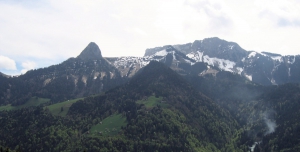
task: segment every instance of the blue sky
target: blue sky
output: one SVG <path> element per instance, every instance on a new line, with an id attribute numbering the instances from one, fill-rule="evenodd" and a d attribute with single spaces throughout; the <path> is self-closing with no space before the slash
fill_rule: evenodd
<path id="1" fill-rule="evenodd" d="M 300 14 L 300 2 L 293 0 L 286 1 L 278 0 L 166 0 L 147 0 L 143 1 L 129 0 L 96 0 L 28 0 L 24 1 L 14 0 L 0 0 L 0 72 L 12 75 L 17 75 L 31 69 L 40 68 L 59 63 L 71 57 L 75 57 L 92 41 L 97 43 L 102 51 L 102 55 L 106 57 L 129 56 L 143 56 L 145 49 L 170 44 L 183 44 L 210 37 L 218 37 L 225 40 L 237 42 L 241 47 L 247 50 L 264 51 L 288 55 L 300 54 Z"/>

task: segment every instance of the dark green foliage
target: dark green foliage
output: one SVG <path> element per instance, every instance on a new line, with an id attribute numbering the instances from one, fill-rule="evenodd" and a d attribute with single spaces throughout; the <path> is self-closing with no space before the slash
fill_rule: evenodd
<path id="1" fill-rule="evenodd" d="M 298 84 L 285 84 L 285 85 L 273 87 L 271 88 L 265 93 L 260 97 L 260 102 L 256 105 L 262 109 L 272 109 L 274 112 L 272 120 L 276 121 L 276 127 L 275 132 L 271 133 L 267 135 L 262 138 L 262 142 L 259 146 L 262 151 L 280 151 L 278 150 L 287 151 L 300 151 L 299 145 L 300 146 L 299 142 L 300 132 L 300 110 L 299 112 L 300 106 L 300 88 Z"/>
<path id="2" fill-rule="evenodd" d="M 66 117 L 54 117 L 48 110 L 40 107 L 24 109 L 8 112 L 1 113 L 1 133 L 1 140 L 0 145 L 5 145 L 13 149 L 19 145 L 30 151 L 82 151 L 86 149 L 89 151 L 103 151 L 107 150 L 118 151 L 202 151 L 218 151 L 225 147 L 233 137 L 238 128 L 238 124 L 229 113 L 221 108 L 209 98 L 193 89 L 181 76 L 162 64 L 157 62 L 151 62 L 148 66 L 125 85 L 111 90 L 102 95 L 89 97 L 73 103 L 68 112 Z M 126 120 L 125 125 L 121 125 L 121 130 L 116 134 L 107 135 L 91 136 L 91 128 L 115 114 L 117 114 Z M 164 102 L 162 104 L 147 106 L 139 101 L 156 96 Z M 18 140 L 12 140 L 17 137 Z"/>
<path id="3" fill-rule="evenodd" d="M 255 151 L 299 151 L 299 133 L 300 127 L 298 122 L 300 117 L 299 109 L 300 103 L 300 91 L 299 84 L 288 84 L 277 86 L 262 86 L 248 82 L 236 75 L 226 72 L 219 72 L 216 76 L 194 77 L 186 77 L 193 85 L 213 99 L 224 108 L 229 110 L 242 127 L 243 129 L 238 135 L 237 140 L 233 143 L 241 149 L 247 150 L 256 142 L 262 142 L 255 147 Z M 268 133 L 269 128 L 267 124 L 268 123 L 275 126 L 274 132 Z"/>
<path id="4" fill-rule="evenodd" d="M 4 106 L 0 106 L 0 111 L 5 110 L 14 110 L 23 108 L 35 106 L 44 105 L 49 103 L 50 99 L 41 98 L 35 97 L 31 97 L 29 100 L 24 103 L 25 104 L 13 106 L 9 104 Z"/>
<path id="5" fill-rule="evenodd" d="M 69 128 L 65 125 L 62 125 L 63 121 L 54 117 L 49 113 L 45 111 L 40 107 L 36 108 L 29 108 L 7 112 L 1 112 L 0 127 L 1 125 L 0 136 L 0 145 L 5 145 L 14 149 L 18 145 L 24 148 L 24 151 L 52 151 L 56 151 L 62 148 L 70 148 L 71 144 L 73 147 L 75 143 L 70 143 L 67 138 L 72 139 L 71 137 L 75 138 L 74 135 L 74 128 Z M 54 147 L 53 145 L 58 145 Z"/>
<path id="6" fill-rule="evenodd" d="M 157 133 L 159 136 L 163 136 L 160 132 L 165 132 L 164 136 L 171 133 L 174 132 L 178 139 L 185 139 L 186 145 L 197 143 L 199 144 L 191 149 L 205 148 L 206 143 L 210 143 L 214 149 L 221 149 L 234 134 L 238 125 L 233 119 L 230 114 L 219 107 L 208 98 L 194 90 L 191 86 L 187 84 L 185 80 L 176 73 L 162 64 L 157 62 L 152 62 L 147 66 L 146 66 L 140 74 L 135 76 L 129 83 L 124 86 L 116 88 L 107 92 L 105 95 L 92 98 L 87 98 L 84 100 L 73 104 L 69 112 L 70 116 L 75 115 L 78 117 L 87 116 L 87 113 L 93 114 L 89 117 L 107 116 L 115 112 L 119 112 L 126 116 L 128 124 L 124 131 L 124 135 L 132 140 L 139 140 L 143 141 L 148 139 L 149 134 Z M 187 133 L 181 135 L 176 133 L 182 132 L 179 126 L 175 126 L 174 122 L 161 122 L 166 110 L 162 110 L 160 106 L 148 109 L 142 105 L 136 103 L 136 101 L 153 95 L 162 97 L 166 104 L 170 105 L 167 111 L 174 112 L 178 115 L 182 115 L 185 119 L 184 123 L 190 131 L 188 132 L 193 134 L 194 141 L 188 140 Z M 141 127 L 136 121 L 151 121 L 150 126 L 144 126 L 143 128 L 151 132 L 142 133 Z M 162 125 L 166 123 L 171 125 L 170 128 L 166 126 L 157 127 L 152 131 L 152 127 L 160 124 Z M 189 148 L 182 143 L 182 149 Z M 159 116 L 161 112 L 162 116 Z M 158 142 L 163 142 L 164 140 Z"/>
<path id="7" fill-rule="evenodd" d="M 208 75 L 203 77 L 191 76 L 183 78 L 166 66 L 157 62 L 152 62 L 124 85 L 114 88 L 102 94 L 89 97 L 52 105 L 58 113 L 66 113 L 62 115 L 53 115 L 50 108 L 40 106 L 19 109 L 14 111 L 0 111 L 0 145 L 5 146 L 4 151 L 8 149 L 16 151 L 60 151 L 190 151 L 223 151 L 227 152 L 236 151 L 249 151 L 249 147 L 258 142 L 253 151 L 299 151 L 300 120 L 300 88 L 298 84 L 292 84 L 264 87 L 250 82 L 236 75 L 226 72 L 219 72 L 216 76 Z M 274 132 L 270 131 L 268 123 L 276 124 Z M 65 98 L 70 94 L 58 93 L 57 97 Z M 98 133 L 104 129 L 111 131 L 106 134 Z M 68 83 L 68 79 L 61 78 L 61 81 Z M 85 84 L 77 84 L 84 89 Z M 93 86 L 92 81 L 87 84 Z M 187 84 L 187 79 L 192 85 Z M 106 124 L 101 126 L 101 121 Z M 199 93 L 199 90 L 205 94 Z M 17 79 L 9 79 L 9 81 Z"/>

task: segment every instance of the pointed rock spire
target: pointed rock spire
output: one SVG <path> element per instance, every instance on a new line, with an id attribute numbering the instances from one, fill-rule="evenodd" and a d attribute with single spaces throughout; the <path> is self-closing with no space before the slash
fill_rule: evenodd
<path id="1" fill-rule="evenodd" d="M 95 60 L 100 59 L 102 58 L 101 51 L 96 43 L 92 42 L 90 42 L 87 47 L 83 50 L 77 58 L 79 58 L 83 60 Z"/>

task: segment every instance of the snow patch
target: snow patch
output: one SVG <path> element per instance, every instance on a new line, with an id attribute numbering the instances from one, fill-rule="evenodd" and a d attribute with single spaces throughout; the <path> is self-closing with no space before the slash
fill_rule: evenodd
<path id="1" fill-rule="evenodd" d="M 250 75 L 244 74 L 244 75 L 248 80 L 252 81 L 252 75 Z"/>
<path id="2" fill-rule="evenodd" d="M 216 58 L 210 58 L 209 56 L 205 55 L 203 58 L 203 62 L 207 63 L 208 65 L 217 66 L 222 70 L 232 72 L 234 72 L 233 69 L 235 65 L 235 62 L 228 60 Z"/>
<path id="3" fill-rule="evenodd" d="M 216 66 L 222 70 L 231 72 L 235 72 L 239 74 L 241 74 L 243 70 L 243 68 L 239 67 L 235 68 L 236 63 L 232 61 L 224 59 L 215 58 L 211 58 L 207 55 L 203 55 L 203 52 L 197 51 L 198 52 L 193 52 L 186 55 L 188 57 L 196 61 L 197 62 L 202 62 L 206 63 L 211 66 Z"/>
<path id="4" fill-rule="evenodd" d="M 295 60 L 295 56 L 294 55 L 293 59 L 289 60 L 291 59 L 288 59 L 287 62 L 289 64 L 294 64 Z"/>
<path id="5" fill-rule="evenodd" d="M 240 67 L 237 67 L 236 69 L 238 74 L 241 75 L 241 73 L 242 73 L 244 69 Z"/>
<path id="6" fill-rule="evenodd" d="M 267 57 L 272 57 L 264 53 L 258 53 L 260 54 Z"/>
<path id="7" fill-rule="evenodd" d="M 169 53 L 165 50 L 162 50 L 156 53 L 155 52 L 155 56 L 165 56 Z"/>
<path id="8" fill-rule="evenodd" d="M 251 52 L 248 56 L 248 58 L 250 58 L 256 56 L 257 53 L 255 52 Z"/>
<path id="9" fill-rule="evenodd" d="M 175 51 L 171 52 L 173 53 L 173 61 L 176 60 L 177 60 L 175 55 Z"/>
<path id="10" fill-rule="evenodd" d="M 283 56 L 271 56 L 271 58 L 275 61 L 283 62 L 282 57 Z"/>
<path id="11" fill-rule="evenodd" d="M 197 51 L 198 52 L 193 52 L 186 55 L 188 57 L 196 61 L 197 62 L 202 62 L 203 60 L 203 52 Z"/>

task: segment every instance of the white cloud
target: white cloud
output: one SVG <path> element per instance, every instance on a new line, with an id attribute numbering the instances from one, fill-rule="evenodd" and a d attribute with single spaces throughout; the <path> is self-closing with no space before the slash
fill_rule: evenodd
<path id="1" fill-rule="evenodd" d="M 17 70 L 15 61 L 5 56 L 0 55 L 0 69 L 11 70 Z"/>
<path id="2" fill-rule="evenodd" d="M 35 68 L 36 68 L 36 63 L 31 61 L 26 61 L 22 63 L 23 70 L 22 68 L 21 72 L 22 74 L 26 73 L 26 72 Z"/>
<path id="3" fill-rule="evenodd" d="M 267 19 L 271 21 L 276 25 L 285 27 L 286 26 L 300 26 L 300 16 L 299 12 L 300 6 L 299 2 L 298 2 L 294 0 L 287 1 L 275 0 L 268 0 L 264 1 L 256 1 L 255 3 L 258 8 L 259 15 L 262 17 Z"/>

